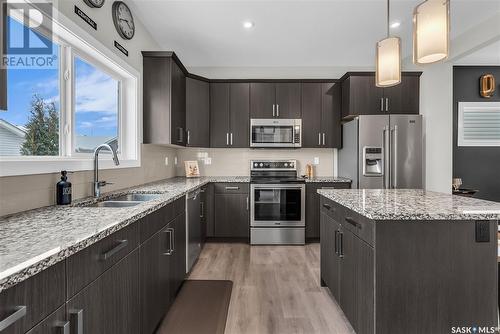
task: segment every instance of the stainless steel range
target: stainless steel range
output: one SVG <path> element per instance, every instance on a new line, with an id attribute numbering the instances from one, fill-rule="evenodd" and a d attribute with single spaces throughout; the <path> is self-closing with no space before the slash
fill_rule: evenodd
<path id="1" fill-rule="evenodd" d="M 252 245 L 273 244 L 305 244 L 305 181 L 297 177 L 297 160 L 251 160 L 251 173 L 250 196 L 251 204 L 250 209 L 250 241 Z"/>

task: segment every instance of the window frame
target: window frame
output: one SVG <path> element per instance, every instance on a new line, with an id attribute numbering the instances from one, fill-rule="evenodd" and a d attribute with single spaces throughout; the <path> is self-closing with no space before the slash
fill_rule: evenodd
<path id="1" fill-rule="evenodd" d="M 140 72 L 133 67 L 90 34 L 55 9 L 52 18 L 52 40 L 60 47 L 59 68 L 60 101 L 59 105 L 60 133 L 59 156 L 0 156 L 0 177 L 7 176 L 54 173 L 64 169 L 74 171 L 93 170 L 93 153 L 75 153 L 74 148 L 74 100 L 74 56 L 78 55 L 81 59 L 98 68 L 114 78 L 119 78 L 118 129 L 119 152 L 120 166 L 115 166 L 110 155 L 102 155 L 100 165 L 102 169 L 141 167 L 142 120 L 139 106 L 140 92 Z"/>

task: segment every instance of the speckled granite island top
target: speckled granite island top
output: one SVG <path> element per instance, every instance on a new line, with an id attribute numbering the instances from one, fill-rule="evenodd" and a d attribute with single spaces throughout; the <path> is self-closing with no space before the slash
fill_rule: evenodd
<path id="1" fill-rule="evenodd" d="M 411 189 L 331 189 L 319 189 L 319 194 L 345 207 L 370 219 L 383 221 L 388 220 L 500 220 L 500 203 L 436 192 Z"/>
<path id="2" fill-rule="evenodd" d="M 249 182 L 249 177 L 205 177 L 190 179 L 178 177 L 119 191 L 104 195 L 103 199 L 129 193 L 153 193 L 160 194 L 159 198 L 132 207 L 114 208 L 84 207 L 95 201 L 92 197 L 78 201 L 71 206 L 52 206 L 24 212 L 0 218 L 0 292 L 24 280 L 134 222 L 152 212 L 183 196 L 188 192 L 196 189 L 210 182 Z"/>

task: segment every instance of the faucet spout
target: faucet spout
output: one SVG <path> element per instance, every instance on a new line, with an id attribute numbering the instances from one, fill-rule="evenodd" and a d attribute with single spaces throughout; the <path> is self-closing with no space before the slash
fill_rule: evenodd
<path id="1" fill-rule="evenodd" d="M 94 151 L 94 197 L 99 197 L 100 195 L 100 189 L 101 187 L 107 185 L 106 181 L 99 181 L 99 153 L 102 149 L 106 149 L 110 151 L 111 151 L 113 160 L 115 165 L 119 165 L 119 160 L 117 155 L 117 151 L 115 147 L 108 144 L 100 144 Z"/>

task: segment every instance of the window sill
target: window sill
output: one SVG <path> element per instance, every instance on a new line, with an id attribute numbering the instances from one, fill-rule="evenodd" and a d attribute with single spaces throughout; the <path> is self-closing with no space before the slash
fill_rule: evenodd
<path id="1" fill-rule="evenodd" d="M 23 159 L 2 157 L 0 160 L 0 177 L 41 174 L 56 173 L 62 170 L 73 171 L 82 171 L 93 170 L 93 158 L 78 158 L 56 157 L 29 157 Z M 99 159 L 99 169 L 135 168 L 141 166 L 141 160 L 120 160 L 120 165 L 115 166 L 111 158 L 101 155 Z"/>

